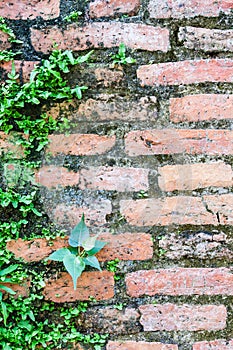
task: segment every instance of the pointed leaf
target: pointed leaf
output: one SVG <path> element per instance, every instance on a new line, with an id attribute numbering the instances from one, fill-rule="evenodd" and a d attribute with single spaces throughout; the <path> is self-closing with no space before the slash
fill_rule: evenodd
<path id="1" fill-rule="evenodd" d="M 12 295 L 16 294 L 16 292 L 15 292 L 10 288 L 3 285 L 0 285 L 0 289 L 1 289 Z"/>
<path id="2" fill-rule="evenodd" d="M 84 259 L 85 264 L 95 268 L 101 271 L 101 267 L 100 267 L 98 259 L 94 256 L 87 256 L 89 257 L 85 258 Z"/>
<path id="3" fill-rule="evenodd" d="M 11 273 L 12 272 L 17 269 L 18 265 L 16 264 L 14 265 L 12 265 L 0 271 L 0 276 L 4 276 Z"/>
<path id="4" fill-rule="evenodd" d="M 1 309 L 2 313 L 4 322 L 5 327 L 6 326 L 8 315 L 6 304 L 2 301 L 1 300 L 1 305 L 2 311 Z"/>
<path id="5" fill-rule="evenodd" d="M 68 255 L 66 255 L 63 260 L 63 263 L 66 269 L 71 276 L 73 281 L 74 290 L 76 290 L 77 280 L 78 278 L 82 273 L 85 268 L 85 264 L 82 258 L 76 256 L 72 254 Z"/>
<path id="6" fill-rule="evenodd" d="M 95 246 L 96 240 L 98 235 L 92 237 L 90 237 L 82 243 L 82 247 L 87 251 L 88 251 L 94 248 Z"/>
<path id="7" fill-rule="evenodd" d="M 70 246 L 75 247 L 82 246 L 82 243 L 88 239 L 89 237 L 89 230 L 86 225 L 84 221 L 84 215 L 83 213 L 81 220 L 78 224 L 71 232 L 71 234 L 69 238 L 69 242 Z"/>
<path id="8" fill-rule="evenodd" d="M 90 256 L 94 255 L 100 251 L 107 243 L 108 242 L 100 241 L 101 240 L 96 240 L 95 245 L 91 250 L 87 251 L 88 256 Z"/>
<path id="9" fill-rule="evenodd" d="M 64 257 L 67 255 L 71 254 L 71 253 L 68 248 L 61 248 L 49 255 L 50 256 L 46 258 L 45 261 L 50 260 L 59 261 L 63 261 Z"/>

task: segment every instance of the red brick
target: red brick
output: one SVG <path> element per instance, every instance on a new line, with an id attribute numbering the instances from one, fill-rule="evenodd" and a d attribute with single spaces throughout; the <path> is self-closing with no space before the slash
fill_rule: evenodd
<path id="1" fill-rule="evenodd" d="M 27 262 L 35 262 L 40 261 L 47 257 L 54 251 L 63 247 L 68 246 L 68 238 L 59 238 L 52 240 L 48 240 L 44 238 L 40 238 L 27 241 L 21 239 L 13 240 L 8 241 L 6 247 L 10 252 L 14 253 L 16 258 L 21 258 Z"/>
<path id="2" fill-rule="evenodd" d="M 219 224 L 224 225 L 232 225 L 233 223 L 233 214 L 232 210 L 233 206 L 233 193 L 228 193 L 230 194 L 216 195 L 209 195 L 203 196 L 203 200 L 208 210 L 215 215 L 217 215 Z"/>
<path id="3" fill-rule="evenodd" d="M 219 161 L 220 162 L 208 163 L 199 163 L 179 165 L 169 165 L 158 168 L 159 177 L 158 180 L 159 187 L 164 191 L 185 190 L 193 190 L 199 188 L 203 188 L 211 186 L 219 187 L 223 187 L 232 186 L 233 182 L 233 173 L 230 165 L 228 165 L 223 162 Z"/>
<path id="4" fill-rule="evenodd" d="M 225 306 L 221 305 L 218 306 L 214 305 L 178 305 L 167 303 L 168 304 L 146 305 L 138 306 L 141 313 L 141 317 L 140 321 L 145 331 L 185 331 L 183 330 L 192 331 L 199 331 L 203 330 L 208 331 L 221 330 L 226 327 L 226 322 L 227 312 Z"/>
<path id="5" fill-rule="evenodd" d="M 176 62 L 172 62 L 162 63 L 147 65 L 140 66 L 137 71 L 137 76 L 142 86 L 149 85 L 147 86 L 171 85 L 194 84 L 202 83 L 207 82 L 224 82 L 233 83 L 233 60 L 223 58 L 225 59 L 187 60 Z"/>
<path id="6" fill-rule="evenodd" d="M 109 233 L 99 234 L 98 239 L 105 241 L 107 244 L 97 255 L 98 261 L 108 261 L 116 259 L 123 260 L 142 260 L 151 259 L 153 256 L 153 243 L 149 234 L 141 233 L 126 233 L 115 235 Z M 29 241 L 25 241 L 21 239 L 7 241 L 7 249 L 14 254 L 17 258 L 21 258 L 28 262 L 33 262 L 40 261 L 46 258 L 55 250 L 68 246 L 68 237 L 64 238 L 57 238 L 53 240 L 47 240 L 43 238 L 34 239 Z"/>
<path id="7" fill-rule="evenodd" d="M 89 15 L 91 18 L 108 17 L 112 17 L 118 15 L 124 14 L 131 15 L 135 15 L 138 11 L 140 7 L 140 0 L 95 0 L 95 1 L 89 3 Z"/>
<path id="8" fill-rule="evenodd" d="M 49 27 L 41 30 L 33 29 L 31 31 L 31 38 L 32 44 L 36 51 L 48 53 L 53 49 L 54 41 L 58 44 L 58 49 L 70 49 L 74 51 L 78 51 L 93 48 L 109 48 L 118 47 L 120 43 L 124 43 L 128 47 L 132 49 L 139 49 L 151 51 L 160 51 L 167 52 L 169 48 L 169 29 L 142 24 L 132 23 L 108 22 L 97 22 L 95 23 L 91 23 L 83 27 L 78 26 L 75 24 L 69 25 L 66 30 L 61 30 L 57 27 Z M 145 37 L 150 38 L 145 41 Z"/>
<path id="9" fill-rule="evenodd" d="M 173 269 L 144 270 L 128 273 L 126 277 L 127 294 L 133 297 L 139 297 L 143 295 L 187 295 L 233 295 L 233 276 L 232 271 L 226 268 L 176 268 Z"/>
<path id="10" fill-rule="evenodd" d="M 111 214 L 112 208 L 110 200 L 92 200 L 92 203 L 85 204 L 78 206 L 73 205 L 59 204 L 55 209 L 48 208 L 48 215 L 55 220 L 58 224 L 63 225 L 74 227 L 80 220 L 83 213 L 85 214 L 86 222 L 89 226 L 96 225 L 100 226 L 106 223 L 106 215 Z"/>
<path id="11" fill-rule="evenodd" d="M 213 17 L 217 17 L 221 12 L 230 13 L 230 10 L 233 9 L 233 4 L 231 0 L 207 0 L 203 1 L 191 0 L 187 1 L 177 0 L 150 0 L 148 6 L 148 11 L 150 15 L 150 18 L 190 18 L 198 16 Z"/>
<path id="12" fill-rule="evenodd" d="M 151 342 L 139 341 L 138 342 L 134 341 L 109 341 L 107 344 L 106 350 L 178 350 L 178 346 L 174 344 L 167 344 L 155 342 Z"/>
<path id="13" fill-rule="evenodd" d="M 193 349 L 194 350 L 232 350 L 233 348 L 233 340 L 229 340 L 229 341 L 221 339 L 217 340 L 209 341 L 203 341 L 195 343 L 194 342 Z"/>
<path id="14" fill-rule="evenodd" d="M 222 259 L 229 262 L 233 262 L 233 252 L 231 246 L 231 239 L 225 233 L 212 230 L 211 232 L 205 231 L 189 232 L 185 231 L 178 234 L 176 232 L 172 232 L 165 235 L 159 240 L 159 247 L 165 251 L 164 256 L 170 259 L 178 260 L 183 258 L 212 259 Z"/>
<path id="15" fill-rule="evenodd" d="M 140 120 L 145 121 L 150 120 L 154 121 L 157 117 L 156 97 L 152 96 L 148 97 L 142 97 L 137 100 L 130 100 L 126 97 L 122 97 L 118 95 L 108 94 L 96 95 L 96 99 L 90 99 L 80 104 L 77 111 L 75 111 L 71 117 L 77 120 L 97 121 L 120 120 L 126 121 L 133 120 Z"/>
<path id="16" fill-rule="evenodd" d="M 66 272 L 61 273 L 59 277 L 55 276 L 46 281 L 46 285 L 43 291 L 43 294 L 46 300 L 50 300 L 58 303 L 71 302 L 78 300 L 89 300 L 90 295 L 97 300 L 107 300 L 114 297 L 114 282 L 113 273 L 106 271 L 94 271 L 92 272 L 83 272 L 81 276 L 77 279 L 77 288 L 78 289 L 74 290 L 71 276 Z"/>
<path id="17" fill-rule="evenodd" d="M 170 117 L 171 121 L 176 123 L 181 122 L 194 122 L 201 121 L 210 120 L 217 119 L 215 120 L 232 119 L 233 115 L 232 109 L 233 105 L 233 95 L 215 94 L 199 94 L 197 95 L 190 95 L 180 98 L 170 98 Z"/>
<path id="18" fill-rule="evenodd" d="M 148 178 L 149 170 L 141 168 L 134 168 L 112 167 L 90 167 L 87 169 L 82 169 L 80 172 L 80 188 L 83 189 L 113 190 L 120 192 L 126 192 L 144 190 L 148 190 Z"/>
<path id="19" fill-rule="evenodd" d="M 7 40 L 9 40 L 9 34 L 8 34 L 4 32 L 0 31 L 0 49 L 1 51 L 6 50 L 11 47 L 11 43 Z"/>
<path id="20" fill-rule="evenodd" d="M 150 234 L 140 233 L 125 233 L 113 235 L 106 233 L 104 234 L 100 234 L 99 239 L 104 240 L 108 244 L 97 254 L 98 260 L 102 261 L 118 259 L 121 260 L 145 260 L 153 258 L 153 243 Z"/>
<path id="21" fill-rule="evenodd" d="M 144 131 L 137 130 L 129 132 L 125 137 L 125 151 L 130 156 L 132 156 L 162 154 L 185 154 L 183 153 L 191 154 L 228 155 L 233 154 L 233 130 L 195 129 L 153 129 L 151 130 L 142 130 Z"/>
<path id="22" fill-rule="evenodd" d="M 35 175 L 35 178 L 36 182 L 40 184 L 49 188 L 57 188 L 60 186 L 64 187 L 67 186 L 74 186 L 79 184 L 79 173 L 74 172 L 62 167 L 58 167 L 53 165 L 49 166 L 44 166 L 37 171 Z"/>
<path id="23" fill-rule="evenodd" d="M 59 17 L 60 12 L 59 8 L 60 2 L 56 0 L 35 0 L 31 1 L 27 0 L 19 0 L 21 1 L 15 0 L 8 1 L 2 0 L 0 6 L 0 16 L 11 19 L 16 20 L 18 19 L 29 20 L 35 19 L 37 17 L 41 17 L 45 20 L 49 20 L 54 18 Z"/>
<path id="24" fill-rule="evenodd" d="M 91 333 L 106 333 L 115 335 L 118 334 L 122 335 L 125 334 L 134 334 L 140 332 L 141 328 L 138 321 L 140 316 L 138 310 L 134 308 L 128 307 L 123 310 L 118 310 L 113 307 L 106 306 L 103 308 L 92 308 L 91 310 L 87 310 L 81 317 L 78 323 L 79 328 L 82 327 L 87 330 Z"/>
<path id="25" fill-rule="evenodd" d="M 47 150 L 49 152 L 53 154 L 51 155 L 56 155 L 60 153 L 70 155 L 89 155 L 102 154 L 110 150 L 115 144 L 115 136 L 102 136 L 94 134 L 71 134 L 67 136 L 65 135 L 53 135 L 49 136 L 50 143 Z"/>
<path id="26" fill-rule="evenodd" d="M 126 219 L 129 224 L 139 226 L 145 226 L 160 225 L 164 226 L 172 224 L 179 224 L 207 225 L 209 224 L 217 225 L 221 224 L 226 225 L 233 225 L 233 215 L 232 211 L 233 203 L 233 194 L 229 193 L 222 195 L 207 195 L 202 198 L 198 197 L 184 196 L 177 196 L 161 198 L 153 198 L 133 200 L 122 200 L 120 203 L 120 209 L 122 214 Z"/>
<path id="27" fill-rule="evenodd" d="M 225 30 L 211 29 L 192 27 L 189 26 L 185 27 L 181 27 L 179 30 L 178 37 L 180 41 L 182 41 L 184 46 L 189 49 L 202 50 L 207 52 L 226 51 L 233 51 L 233 30 Z"/>
<path id="28" fill-rule="evenodd" d="M 121 70 L 119 66 L 118 69 L 112 69 L 105 67 L 98 67 L 94 70 L 94 74 L 97 81 L 97 85 L 103 85 L 104 87 L 115 86 L 113 87 L 117 86 L 122 82 L 123 78 L 124 75 L 122 70 Z"/>

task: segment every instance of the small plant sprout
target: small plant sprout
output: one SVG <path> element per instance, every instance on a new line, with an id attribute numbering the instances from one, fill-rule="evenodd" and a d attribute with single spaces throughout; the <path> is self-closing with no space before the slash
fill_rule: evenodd
<path id="1" fill-rule="evenodd" d="M 71 232 L 69 239 L 69 247 L 59 249 L 51 254 L 46 260 L 62 261 L 66 269 L 71 276 L 73 281 L 74 290 L 76 290 L 77 284 L 77 280 L 88 265 L 101 271 L 98 259 L 94 255 L 101 250 L 107 243 L 96 239 L 98 235 L 90 237 L 89 230 L 85 223 L 84 215 L 83 213 L 81 220 L 78 224 Z"/>
<path id="2" fill-rule="evenodd" d="M 132 64 L 136 62 L 136 60 L 131 57 L 127 57 L 126 54 L 126 47 L 124 43 L 120 43 L 118 51 L 118 53 L 111 56 L 112 60 L 113 58 L 113 63 L 126 64 Z"/>
<path id="3" fill-rule="evenodd" d="M 12 295 L 16 294 L 15 293 L 11 288 L 6 286 L 5 283 L 13 283 L 11 278 L 9 277 L 8 277 L 10 273 L 17 269 L 18 265 L 16 264 L 1 270 L 0 271 L 0 290 L 4 291 Z M 3 298 L 3 292 L 0 292 L 0 298 L 1 312 L 3 316 L 4 325 L 6 326 L 7 319 L 8 317 L 7 304 L 2 300 Z"/>
<path id="4" fill-rule="evenodd" d="M 72 12 L 67 16 L 63 19 L 67 21 L 67 22 L 71 22 L 78 21 L 79 16 L 82 15 L 82 12 L 78 11 L 74 11 Z"/>

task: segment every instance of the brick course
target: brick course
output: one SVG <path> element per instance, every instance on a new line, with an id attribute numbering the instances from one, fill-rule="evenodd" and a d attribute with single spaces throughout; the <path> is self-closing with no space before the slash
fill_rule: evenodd
<path id="1" fill-rule="evenodd" d="M 221 305 L 218 306 L 214 305 L 178 305 L 167 303 L 168 304 L 148 305 L 141 305 L 139 308 L 141 315 L 140 321 L 143 326 L 144 331 L 148 332 L 151 331 L 160 331 L 164 330 L 169 331 L 180 331 L 184 330 L 193 331 L 199 331 L 204 330 L 209 331 L 220 330 L 226 328 L 226 322 L 227 312 L 225 306 Z"/>
<path id="2" fill-rule="evenodd" d="M 140 7 L 140 1 L 138 0 L 95 0 L 89 4 L 89 15 L 91 18 L 110 17 L 124 14 L 131 15 L 135 15 L 138 11 Z"/>
<path id="3" fill-rule="evenodd" d="M 178 165 L 168 165 L 163 167 L 159 167 L 158 171 L 159 175 L 158 180 L 159 187 L 164 191 L 185 190 L 193 190 L 199 188 L 204 188 L 209 186 L 224 187 L 231 187 L 233 183 L 233 173 L 230 165 L 228 165 L 222 162 L 214 162 L 212 163 L 201 163 Z"/>
<path id="4" fill-rule="evenodd" d="M 177 62 L 172 62 L 162 63 L 147 65 L 140 66 L 137 71 L 137 76 L 140 81 L 141 86 L 178 85 L 187 84 L 195 84 L 207 82 L 224 82 L 233 83 L 233 61 L 226 58 L 224 59 L 188 60 Z"/>
<path id="5" fill-rule="evenodd" d="M 63 50 L 70 49 L 77 51 L 95 48 L 99 48 L 103 47 L 108 48 L 117 47 L 122 42 L 128 47 L 132 49 L 139 49 L 151 51 L 160 51 L 167 52 L 169 49 L 169 31 L 165 28 L 150 26 L 150 25 L 131 23 L 105 22 L 100 23 L 96 22 L 83 27 L 79 27 L 75 25 L 69 25 L 67 30 L 62 31 L 57 27 L 50 27 L 42 30 L 34 29 L 31 30 L 31 38 L 34 49 L 39 52 L 48 53 L 52 50 L 54 41 L 58 44 L 58 48 Z M 146 35 L 150 39 L 146 41 L 144 39 Z"/>
<path id="6" fill-rule="evenodd" d="M 45 20 L 53 19 L 58 17 L 60 13 L 59 6 L 59 1 L 55 0 L 35 0 L 31 1 L 25 0 L 16 1 L 18 0 L 7 1 L 3 0 L 0 5 L 0 16 L 15 20 L 21 19 L 26 20 L 28 19 L 31 20 L 35 19 L 37 17 L 41 17 Z"/>
<path id="7" fill-rule="evenodd" d="M 137 130 L 129 132 L 125 137 L 125 151 L 130 156 L 132 156 L 162 154 L 181 154 L 185 153 L 194 155 L 197 154 L 222 155 L 233 154 L 233 144 L 232 140 L 233 134 L 232 130 L 196 129 L 152 129 L 150 130 Z"/>
<path id="8" fill-rule="evenodd" d="M 170 99 L 170 120 L 175 123 L 184 122 L 195 122 L 202 121 L 232 119 L 233 117 L 232 107 L 233 103 L 233 95 L 215 94 L 199 94 L 197 95 L 191 95 L 185 96 L 181 98 L 174 98 Z"/>
<path id="9" fill-rule="evenodd" d="M 215 17 L 219 15 L 221 10 L 222 11 L 228 14 L 233 7 L 232 1 L 224 0 L 223 1 L 219 0 L 215 1 L 216 0 L 207 0 L 204 2 L 193 0 L 189 0 L 185 2 L 178 0 L 150 0 L 148 6 L 148 10 L 150 14 L 150 18 L 190 18 L 198 16 Z"/>
<path id="10" fill-rule="evenodd" d="M 113 273 L 108 271 L 94 271 L 92 272 L 82 272 L 82 278 L 77 279 L 77 288 L 78 289 L 74 290 L 72 281 L 71 276 L 67 273 L 61 273 L 59 277 L 55 276 L 46 281 L 46 285 L 43 291 L 43 294 L 46 300 L 50 300 L 59 303 L 69 302 L 73 302 L 77 300 L 89 300 L 90 295 L 97 300 L 106 300 L 110 299 L 114 297 L 114 282 Z"/>
<path id="11" fill-rule="evenodd" d="M 143 226 L 161 225 L 162 226 L 173 224 L 210 225 L 219 225 L 219 223 L 227 225 L 232 225 L 233 218 L 232 214 L 233 196 L 232 194 L 227 194 L 225 195 L 212 195 L 202 196 L 204 198 L 187 196 L 177 196 L 161 198 L 153 198 L 133 200 L 122 200 L 120 203 L 120 208 L 122 214 L 130 225 Z"/>
<path id="12" fill-rule="evenodd" d="M 232 271 L 224 268 L 215 269 L 205 268 L 177 268 L 173 269 L 165 269 L 141 271 L 134 272 L 127 274 L 126 279 L 127 293 L 132 297 L 138 297 L 144 295 L 155 295 L 159 294 L 166 295 L 190 295 L 194 294 L 199 295 L 233 295 L 233 276 Z"/>

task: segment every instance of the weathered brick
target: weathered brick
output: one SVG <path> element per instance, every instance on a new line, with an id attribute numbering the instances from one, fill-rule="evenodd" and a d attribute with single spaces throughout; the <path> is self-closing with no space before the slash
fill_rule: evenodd
<path id="1" fill-rule="evenodd" d="M 233 340 L 229 340 L 229 341 L 221 339 L 217 340 L 209 341 L 204 341 L 198 342 L 193 344 L 193 350 L 232 350 L 233 348 Z"/>
<path id="2" fill-rule="evenodd" d="M 233 193 L 228 193 L 230 194 L 216 195 L 209 195 L 203 196 L 203 200 L 208 210 L 216 216 L 219 224 L 224 225 L 232 225 L 233 223 L 233 214 L 232 210 L 233 206 Z"/>
<path id="3" fill-rule="evenodd" d="M 213 17 L 217 17 L 221 12 L 230 13 L 230 10 L 233 9 L 233 5 L 231 0 L 205 0 L 204 2 L 195 0 L 181 1 L 183 0 L 150 0 L 148 6 L 148 10 L 151 18 L 190 18 L 198 16 Z"/>
<path id="4" fill-rule="evenodd" d="M 6 33 L 1 31 L 0 29 L 0 49 L 1 51 L 6 50 L 11 47 L 11 43 L 7 40 L 9 40 L 9 34 Z"/>
<path id="5" fill-rule="evenodd" d="M 230 165 L 228 165 L 223 162 L 219 161 L 220 162 L 208 163 L 199 163 L 179 165 L 170 165 L 159 167 L 158 171 L 159 175 L 158 182 L 159 186 L 163 191 L 186 190 L 193 190 L 199 188 L 204 188 L 209 186 L 222 187 L 232 186 L 233 182 L 233 173 Z"/>
<path id="6" fill-rule="evenodd" d="M 225 261 L 232 262 L 233 260 L 233 253 L 231 245 L 231 238 L 228 238 L 226 234 L 222 232 L 218 232 L 217 230 L 212 230 L 211 232 L 205 231 L 189 232 L 185 231 L 178 234 L 176 232 L 172 232 L 163 236 L 159 241 L 159 248 L 163 249 L 165 257 L 178 260 L 183 258 L 212 259 L 224 259 Z"/>
<path id="7" fill-rule="evenodd" d="M 233 130 L 195 129 L 153 129 L 151 130 L 142 130 L 144 131 L 137 130 L 129 132 L 125 137 L 125 151 L 130 156 L 132 156 L 162 154 L 199 154 L 220 155 L 224 154 L 228 155 L 233 154 Z"/>
<path id="8" fill-rule="evenodd" d="M 31 1 L 27 0 L 22 0 L 18 1 L 18 0 L 7 1 L 3 0 L 0 4 L 0 16 L 16 20 L 20 19 L 27 20 L 31 20 L 37 17 L 41 17 L 45 20 L 49 20 L 54 18 L 59 17 L 60 12 L 59 8 L 60 2 L 56 0 L 35 0 Z"/>
<path id="9" fill-rule="evenodd" d="M 215 305 L 186 305 L 188 304 L 178 305 L 167 303 L 168 304 L 146 305 L 138 306 L 141 313 L 141 317 L 140 321 L 145 331 L 159 331 L 163 330 L 168 331 L 180 331 L 184 330 L 191 331 L 198 331 L 203 330 L 208 331 L 221 330 L 225 328 L 227 315 L 226 307 L 222 305 L 217 306 Z"/>
<path id="10" fill-rule="evenodd" d="M 105 87 L 113 86 L 117 86 L 122 82 L 123 78 L 124 75 L 122 70 L 121 70 L 119 66 L 118 69 L 112 69 L 105 67 L 99 67 L 94 70 L 95 77 L 97 81 L 97 85 L 102 85 Z"/>
<path id="11" fill-rule="evenodd" d="M 178 350 L 178 346 L 174 344 L 167 344 L 155 342 L 135 341 L 125 341 L 121 340 L 123 341 L 109 341 L 107 344 L 106 350 L 155 350 Z"/>
<path id="12" fill-rule="evenodd" d="M 196 95 L 190 95 L 179 98 L 170 98 L 170 117 L 171 121 L 176 123 L 181 122 L 193 122 L 217 119 L 215 120 L 232 119 L 233 117 L 233 95 L 217 94 L 200 94 Z"/>
<path id="13" fill-rule="evenodd" d="M 77 322 L 78 329 L 88 329 L 90 333 L 108 333 L 116 335 L 117 334 L 134 334 L 141 331 L 141 327 L 138 321 L 140 316 L 138 310 L 134 308 L 128 307 L 123 310 L 118 310 L 112 307 L 108 307 L 102 308 L 93 308 L 84 313 Z"/>
<path id="14" fill-rule="evenodd" d="M 104 240 L 108 244 L 96 255 L 100 261 L 112 260 L 116 259 L 123 260 L 145 260 L 153 258 L 153 243 L 150 234 L 140 233 L 124 233 L 116 235 L 113 235 L 106 233 L 100 234 L 99 239 Z"/>
<path id="15" fill-rule="evenodd" d="M 36 51 L 48 53 L 53 49 L 54 42 L 56 42 L 59 49 L 70 49 L 74 51 L 78 51 L 93 48 L 110 48 L 119 46 L 120 43 L 124 43 L 128 47 L 132 49 L 139 49 L 151 51 L 160 51 L 167 52 L 169 48 L 169 29 L 142 24 L 132 23 L 108 22 L 97 22 L 95 23 L 91 23 L 83 27 L 78 26 L 74 24 L 68 26 L 66 30 L 62 30 L 57 27 L 49 27 L 41 30 L 35 29 L 31 29 L 31 38 L 32 44 Z M 148 40 L 144 40 L 146 36 Z"/>
<path id="16" fill-rule="evenodd" d="M 162 63 L 147 65 L 140 66 L 137 71 L 137 76 L 140 81 L 141 86 L 148 86 L 171 85 L 194 84 L 202 83 L 207 82 L 224 82 L 233 83 L 233 60 L 225 58 L 223 59 L 213 59 L 191 60 L 187 60 L 176 62 L 172 62 Z"/>
<path id="17" fill-rule="evenodd" d="M 151 259 L 153 256 L 153 243 L 149 234 L 141 233 L 126 233 L 115 235 L 109 233 L 99 234 L 98 239 L 105 241 L 107 244 L 97 255 L 98 261 L 108 261 L 116 259 L 125 260 L 142 260 Z M 57 238 L 53 240 L 47 240 L 44 238 L 40 238 L 27 241 L 20 239 L 8 241 L 6 247 L 9 251 L 13 253 L 17 258 L 21 258 L 28 262 L 33 262 L 40 261 L 46 258 L 55 250 L 68 246 L 68 237 L 63 238 Z"/>
<path id="18" fill-rule="evenodd" d="M 135 15 L 138 11 L 140 7 L 140 0 L 95 0 L 92 2 L 90 2 L 89 7 L 89 16 L 92 18 L 107 17 L 111 17 L 124 14 L 131 15 Z"/>
<path id="19" fill-rule="evenodd" d="M 7 242 L 6 247 L 10 252 L 14 253 L 16 258 L 21 258 L 27 262 L 35 262 L 40 261 L 47 257 L 54 251 L 61 248 L 68 246 L 68 238 L 59 238 L 52 240 L 48 240 L 44 238 L 40 238 L 27 241 L 23 240 L 20 238 L 16 240 L 11 240 Z"/>
<path id="20" fill-rule="evenodd" d="M 207 195 L 202 198 L 198 197 L 184 196 L 177 196 L 161 198 L 153 198 L 133 200 L 122 200 L 120 203 L 120 210 L 122 214 L 126 219 L 129 224 L 139 226 L 146 226 L 159 225 L 164 226 L 172 224 L 182 224 L 205 225 L 209 224 L 218 225 L 220 224 L 225 225 L 233 225 L 233 215 L 232 211 L 233 203 L 233 194 L 229 193 L 230 194 L 218 195 Z"/>
<path id="21" fill-rule="evenodd" d="M 60 153 L 64 154 L 75 155 L 89 155 L 102 154 L 110 150 L 115 144 L 115 136 L 102 136 L 94 134 L 71 134 L 67 136 L 65 135 L 50 135 L 49 137 L 50 143 L 47 150 L 54 155 L 56 155 Z"/>
<path id="22" fill-rule="evenodd" d="M 86 189 L 113 190 L 120 192 L 124 192 L 144 190 L 148 190 L 148 178 L 149 170 L 141 168 L 134 168 L 112 167 L 90 167 L 87 169 L 82 169 L 80 172 L 80 189 Z"/>
<path id="23" fill-rule="evenodd" d="M 132 297 L 139 297 L 143 295 L 189 295 L 233 295 L 233 276 L 232 271 L 226 268 L 177 268 L 173 269 L 143 270 L 130 273 L 127 274 L 126 279 L 127 293 Z"/>
<path id="24" fill-rule="evenodd" d="M 74 172 L 67 169 L 63 167 L 58 167 L 53 165 L 51 166 L 44 166 L 37 171 L 35 175 L 35 181 L 41 185 L 45 186 L 49 188 L 58 188 L 59 186 L 66 187 L 64 186 L 69 186 L 78 185 L 79 183 L 79 173 Z"/>
<path id="25" fill-rule="evenodd" d="M 185 27 L 181 27 L 179 30 L 178 37 L 180 41 L 182 41 L 184 46 L 189 49 L 202 50 L 207 52 L 226 51 L 233 51 L 233 30 L 225 30 L 211 29 L 192 27 L 189 26 Z"/>
<path id="26" fill-rule="evenodd" d="M 79 206 L 71 205 L 59 204 L 54 210 L 48 209 L 48 213 L 55 221 L 61 225 L 64 225 L 70 227 L 74 227 L 80 220 L 83 213 L 85 214 L 86 222 L 89 226 L 96 225 L 100 226 L 106 223 L 106 215 L 111 214 L 112 208 L 110 200 L 94 200 L 88 205 L 83 204 Z"/>
<path id="27" fill-rule="evenodd" d="M 109 94 L 101 94 L 96 96 L 96 99 L 89 99 L 79 105 L 78 110 L 73 112 L 71 118 L 78 120 L 96 121 L 119 120 L 127 121 L 131 120 L 154 120 L 157 118 L 156 97 L 151 96 L 149 97 L 142 97 L 135 100 L 130 100 L 126 97 L 122 97 L 117 95 Z"/>
<path id="28" fill-rule="evenodd" d="M 74 290 L 72 279 L 70 275 L 66 272 L 61 273 L 59 277 L 56 276 L 52 277 L 46 281 L 46 285 L 43 291 L 43 294 L 46 300 L 50 300 L 59 303 L 69 302 L 73 302 L 76 300 L 89 300 L 90 295 L 97 300 L 106 300 L 114 297 L 114 282 L 113 273 L 106 271 L 94 271 L 92 272 L 83 272 L 81 276 L 77 279 L 77 288 L 78 289 Z"/>

